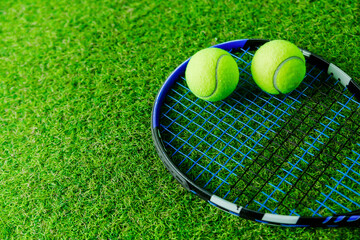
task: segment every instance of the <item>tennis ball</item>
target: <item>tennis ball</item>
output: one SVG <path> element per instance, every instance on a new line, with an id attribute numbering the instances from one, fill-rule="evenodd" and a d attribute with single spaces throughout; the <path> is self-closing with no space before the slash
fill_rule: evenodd
<path id="1" fill-rule="evenodd" d="M 235 89 L 239 80 L 239 72 L 237 64 L 232 56 L 227 51 L 217 48 L 209 48 L 201 50 L 191 57 L 186 68 L 185 76 L 187 84 L 192 93 L 203 100 L 214 101 L 219 101 L 224 99 L 230 95 Z"/>
<path id="2" fill-rule="evenodd" d="M 264 44 L 256 51 L 251 64 L 251 72 L 254 80 L 261 89 L 271 94 L 288 93 L 292 91 L 300 85 L 305 76 L 306 70 L 305 59 L 299 48 L 290 42 L 283 40 L 274 40 Z"/>

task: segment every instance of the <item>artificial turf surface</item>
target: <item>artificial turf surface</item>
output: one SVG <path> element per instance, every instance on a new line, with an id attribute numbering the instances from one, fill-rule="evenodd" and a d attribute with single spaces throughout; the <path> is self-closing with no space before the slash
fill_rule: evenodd
<path id="1" fill-rule="evenodd" d="M 359 2 L 347 0 L 337 3 L 333 1 L 236 1 L 186 3 L 182 1 L 52 1 L 8 0 L 0 3 L 0 184 L 0 238 L 133 239 L 203 238 L 238 239 L 359 239 L 360 231 L 356 229 L 293 229 L 268 226 L 236 218 L 213 207 L 184 190 L 165 169 L 158 157 L 152 144 L 150 126 L 151 108 L 157 92 L 166 78 L 178 65 L 200 49 L 222 42 L 244 38 L 285 39 L 322 56 L 337 65 L 359 82 L 360 71 L 358 66 L 360 33 Z"/>

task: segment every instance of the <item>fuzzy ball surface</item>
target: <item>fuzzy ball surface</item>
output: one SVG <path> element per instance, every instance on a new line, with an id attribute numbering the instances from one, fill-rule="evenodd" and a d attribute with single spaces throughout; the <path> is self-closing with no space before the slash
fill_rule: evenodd
<path id="1" fill-rule="evenodd" d="M 203 100 L 212 101 L 219 101 L 224 99 L 230 95 L 235 89 L 239 80 L 239 72 L 237 64 L 233 57 L 226 51 L 218 48 L 207 48 L 202 50 L 201 50 L 191 57 L 186 68 L 185 76 L 187 84 L 192 93 Z"/>
<path id="2" fill-rule="evenodd" d="M 251 68 L 251 72 L 254 80 L 261 89 L 271 94 L 277 94 L 281 93 L 286 94 L 292 91 L 298 87 L 304 78 L 306 73 L 305 59 L 302 53 L 298 47 L 292 43 L 284 40 L 273 40 L 262 45 L 256 52 L 252 60 Z"/>

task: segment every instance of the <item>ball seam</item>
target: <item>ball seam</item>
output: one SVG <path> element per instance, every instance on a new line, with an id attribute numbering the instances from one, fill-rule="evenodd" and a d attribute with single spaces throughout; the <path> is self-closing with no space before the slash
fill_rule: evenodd
<path id="1" fill-rule="evenodd" d="M 220 61 L 224 56 L 229 56 L 226 54 L 224 54 L 220 56 L 219 57 L 216 64 L 215 71 L 215 87 L 213 91 L 210 95 L 206 96 L 206 98 L 208 98 L 212 97 L 215 93 L 217 89 L 218 85 L 218 68 Z"/>
<path id="2" fill-rule="evenodd" d="M 276 90 L 280 93 L 282 93 L 279 89 L 276 83 L 276 79 L 278 74 L 281 69 L 281 68 L 284 64 L 290 60 L 294 59 L 298 59 L 302 61 L 303 62 L 304 62 L 303 59 L 297 56 L 292 56 L 282 61 L 278 66 L 274 73 L 273 78 L 273 85 Z"/>

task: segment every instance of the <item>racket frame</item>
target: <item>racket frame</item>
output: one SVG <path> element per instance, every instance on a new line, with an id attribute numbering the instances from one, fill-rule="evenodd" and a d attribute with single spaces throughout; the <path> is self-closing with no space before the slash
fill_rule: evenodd
<path id="1" fill-rule="evenodd" d="M 157 152 L 161 160 L 167 169 L 173 176 L 184 188 L 193 193 L 202 199 L 224 211 L 243 218 L 267 224 L 291 227 L 340 227 L 344 226 L 351 227 L 360 227 L 360 209 L 346 214 L 336 215 L 326 217 L 294 216 L 267 213 L 263 213 L 248 209 L 219 197 L 203 189 L 197 185 L 177 168 L 167 153 L 160 134 L 160 123 L 161 107 L 168 92 L 180 76 L 185 72 L 189 59 L 185 61 L 172 72 L 163 85 L 157 95 L 152 111 L 151 129 L 153 141 Z M 354 95 L 356 99 L 360 102 L 360 87 L 352 78 L 337 66 L 324 60 L 323 58 L 307 50 L 300 48 L 307 62 L 326 72 L 331 75 L 336 79 Z M 227 51 L 240 48 L 254 50 L 269 41 L 264 39 L 240 39 L 219 44 L 211 47 L 221 48 Z"/>

